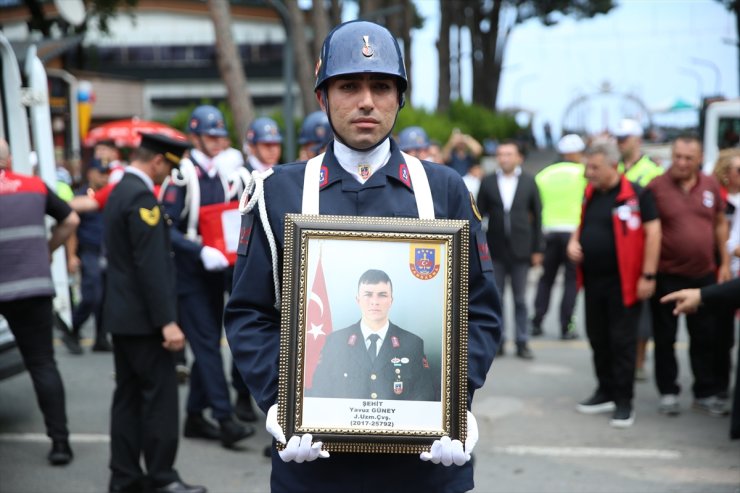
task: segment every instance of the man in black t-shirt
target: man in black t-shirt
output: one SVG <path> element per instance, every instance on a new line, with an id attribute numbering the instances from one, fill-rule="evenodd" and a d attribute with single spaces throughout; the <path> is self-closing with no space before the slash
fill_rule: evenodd
<path id="1" fill-rule="evenodd" d="M 611 426 L 622 428 L 631 426 L 634 420 L 632 404 L 637 337 L 637 325 L 641 308 L 639 301 L 652 297 L 655 287 L 655 275 L 660 247 L 660 224 L 654 201 L 650 193 L 619 174 L 617 167 L 619 156 L 616 146 L 608 141 L 597 141 L 586 152 L 585 175 L 589 183 L 585 191 L 581 224 L 572 236 L 568 246 L 568 255 L 578 266 L 578 279 L 585 291 L 586 329 L 593 352 L 593 358 L 598 387 L 593 396 L 578 405 L 578 411 L 587 414 L 613 411 Z"/>

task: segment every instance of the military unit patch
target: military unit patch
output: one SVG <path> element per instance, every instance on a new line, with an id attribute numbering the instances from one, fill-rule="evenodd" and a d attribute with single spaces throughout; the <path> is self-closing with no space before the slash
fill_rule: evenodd
<path id="1" fill-rule="evenodd" d="M 155 206 L 150 210 L 142 207 L 139 210 L 140 217 L 144 223 L 152 227 L 156 226 L 160 219 L 161 215 L 159 206 Z"/>
<path id="2" fill-rule="evenodd" d="M 440 267 L 440 244 L 417 244 L 410 244 L 409 266 L 411 273 L 417 278 L 423 280 L 429 280 L 433 278 L 439 273 Z"/>

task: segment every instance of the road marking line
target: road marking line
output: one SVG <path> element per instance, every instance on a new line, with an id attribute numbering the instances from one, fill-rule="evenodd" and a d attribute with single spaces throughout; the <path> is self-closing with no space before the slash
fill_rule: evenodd
<path id="1" fill-rule="evenodd" d="M 0 443 L 5 442 L 47 443 L 50 439 L 47 435 L 40 433 L 4 433 L 0 435 Z M 70 435 L 70 441 L 76 443 L 110 443 L 110 438 L 108 434 L 74 433 Z"/>
<path id="2" fill-rule="evenodd" d="M 613 448 L 579 447 L 557 447 L 535 446 L 502 446 L 504 447 L 493 447 L 493 452 L 510 455 L 526 455 L 560 457 L 616 458 L 631 459 L 635 458 L 672 460 L 681 458 L 681 452 L 673 450 L 649 449 Z"/>

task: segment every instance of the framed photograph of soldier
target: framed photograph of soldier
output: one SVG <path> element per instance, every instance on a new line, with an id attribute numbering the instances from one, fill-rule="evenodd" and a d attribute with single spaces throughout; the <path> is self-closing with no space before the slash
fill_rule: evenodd
<path id="1" fill-rule="evenodd" d="M 464 441 L 466 433 L 468 276 L 469 228 L 467 221 L 288 214 L 286 218 L 281 313 L 281 341 L 278 404 L 278 421 L 287 435 L 310 433 L 330 452 L 417 453 L 428 450 L 434 440 L 444 435 Z"/>

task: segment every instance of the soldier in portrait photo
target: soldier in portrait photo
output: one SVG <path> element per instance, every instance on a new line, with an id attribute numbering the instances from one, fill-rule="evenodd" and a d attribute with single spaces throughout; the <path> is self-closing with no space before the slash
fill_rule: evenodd
<path id="1" fill-rule="evenodd" d="M 361 313 L 361 319 L 348 327 L 335 331 L 328 335 L 313 377 L 313 385 L 307 395 L 314 397 L 413 400 L 430 401 L 439 399 L 435 394 L 433 382 L 434 376 L 424 351 L 424 342 L 422 338 L 396 325 L 389 320 L 389 314 L 393 301 L 393 285 L 388 275 L 383 270 L 371 269 L 363 273 L 358 282 L 356 301 Z"/>

